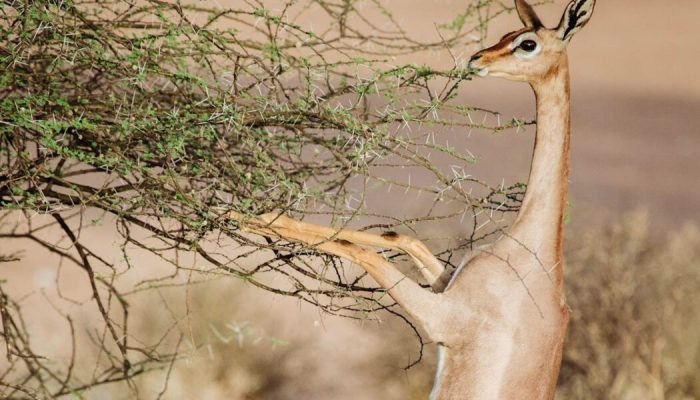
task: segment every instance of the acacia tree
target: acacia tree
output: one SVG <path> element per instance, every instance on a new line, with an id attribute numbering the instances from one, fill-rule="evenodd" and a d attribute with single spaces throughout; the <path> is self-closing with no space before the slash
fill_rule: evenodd
<path id="1" fill-rule="evenodd" d="M 189 283 L 213 275 L 231 275 L 278 295 L 293 296 L 333 314 L 359 319 L 378 311 L 402 317 L 395 304 L 365 274 L 315 246 L 255 235 L 242 229 L 241 220 L 272 212 L 324 224 L 337 230 L 350 226 L 360 231 L 407 232 L 426 240 L 431 225 L 470 218 L 475 228 L 448 241 L 429 242 L 441 263 L 452 269 L 461 252 L 502 230 L 501 216 L 517 210 L 524 186 L 491 186 L 468 173 L 474 157 L 449 144 L 449 131 L 518 129 L 526 123 L 515 118 L 505 123 L 497 112 L 468 106 L 456 101 L 457 91 L 472 75 L 456 55 L 452 70 L 401 62 L 411 55 L 434 51 L 450 52 L 476 44 L 484 37 L 488 22 L 510 8 L 498 2 L 473 1 L 453 20 L 439 26 L 441 41 L 427 42 L 414 38 L 380 2 L 320 0 L 267 2 L 250 1 L 232 8 L 220 8 L 196 2 L 63 0 L 46 2 L 18 1 L 0 3 L 0 189 L 3 262 L 22 257 L 9 247 L 17 238 L 46 248 L 66 263 L 82 270 L 91 292 L 90 306 L 98 311 L 102 325 L 91 341 L 103 356 L 89 380 L 74 371 L 80 357 L 73 351 L 67 366 L 58 366 L 35 351 L 22 317 L 21 301 L 12 297 L 10 276 L 0 283 L 0 311 L 7 367 L 0 371 L 1 392 L 7 398 L 59 397 L 168 366 L 178 358 L 178 340 L 165 340 L 153 345 L 143 345 L 129 325 L 130 298 L 140 291 L 179 284 L 186 275 Z M 139 285 L 121 283 L 131 271 L 145 268 L 134 255 L 145 251 L 164 259 L 172 270 Z M 413 215 L 399 215 L 364 207 L 378 190 L 397 199 L 420 198 L 423 203 Z M 119 236 L 121 259 L 113 261 L 87 239 L 95 225 L 110 224 Z M 384 258 L 400 263 L 406 256 L 397 251 L 381 253 Z M 199 261 L 189 267 L 180 261 L 183 254 L 196 255 Z M 79 329 L 69 314 L 63 315 L 71 331 Z M 48 215 L 52 221 L 37 223 L 37 214 Z"/>

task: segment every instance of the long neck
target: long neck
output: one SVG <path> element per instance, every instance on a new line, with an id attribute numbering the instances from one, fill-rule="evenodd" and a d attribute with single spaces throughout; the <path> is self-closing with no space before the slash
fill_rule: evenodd
<path id="1" fill-rule="evenodd" d="M 463 326 L 454 322 L 460 329 L 457 338 L 441 347 L 437 379 L 431 400 L 519 399 L 550 400 L 554 398 L 568 316 L 563 294 L 561 259 L 561 235 L 567 187 L 569 142 L 569 79 L 566 58 L 564 54 L 557 66 L 547 77 L 532 85 L 537 99 L 537 130 L 533 157 L 527 189 L 519 214 L 508 233 L 478 256 L 471 258 L 465 270 L 457 276 L 445 294 L 447 299 L 455 299 L 459 310 L 467 310 Z M 544 272 L 532 268 L 537 262 L 543 263 Z"/>
<path id="2" fill-rule="evenodd" d="M 563 218 L 567 192 L 567 185 L 569 166 L 570 108 L 569 73 L 565 54 L 558 67 L 545 79 L 532 85 L 536 96 L 537 116 L 537 129 L 532 163 L 526 191 L 519 214 L 510 230 L 511 234 L 539 253 L 546 252 L 556 257 L 560 256 Z"/>

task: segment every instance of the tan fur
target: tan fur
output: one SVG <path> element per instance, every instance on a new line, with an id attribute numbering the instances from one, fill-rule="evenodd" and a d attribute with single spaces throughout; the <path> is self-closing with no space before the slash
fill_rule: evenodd
<path id="1" fill-rule="evenodd" d="M 561 360 L 562 347 L 568 321 L 568 310 L 565 303 L 562 280 L 562 224 L 567 188 L 569 138 L 569 101 L 567 57 L 563 52 L 549 71 L 540 78 L 531 81 L 537 100 L 538 127 L 531 171 L 526 195 L 516 221 L 503 238 L 475 255 L 442 295 L 455 309 L 454 314 L 445 318 L 448 335 L 442 339 L 447 351 L 439 387 L 434 399 L 552 399 Z"/>
<path id="2" fill-rule="evenodd" d="M 433 391 L 433 398 L 443 400 L 472 399 L 553 399 L 561 360 L 563 344 L 569 318 L 563 290 L 562 245 L 563 215 L 567 192 L 570 123 L 569 76 L 566 43 L 559 38 L 556 30 L 541 28 L 520 30 L 505 36 L 499 43 L 476 54 L 470 64 L 472 68 L 488 71 L 488 75 L 529 83 L 535 92 L 537 109 L 537 130 L 531 170 L 523 204 L 514 224 L 503 238 L 470 258 L 467 264 L 443 294 L 449 304 L 458 304 L 457 309 L 466 311 L 467 318 L 446 318 L 451 334 L 444 340 L 445 352 L 439 386 Z M 522 34 L 540 45 L 539 52 L 530 57 L 517 57 L 514 43 Z M 529 14 L 521 17 L 525 24 L 537 17 Z"/>
<path id="3" fill-rule="evenodd" d="M 594 6 L 594 0 L 574 0 L 568 9 L 583 10 L 562 19 L 567 25 L 551 30 L 538 26 L 536 13 L 522 0 L 517 0 L 521 19 L 530 27 L 507 35 L 497 44 L 476 54 L 469 66 L 490 75 L 530 83 L 536 96 L 537 128 L 532 164 L 526 192 L 521 209 L 514 223 L 501 239 L 469 256 L 463 268 L 449 281 L 442 265 L 419 240 L 394 233 L 378 235 L 299 222 L 278 214 L 249 217 L 234 213 L 228 214 L 246 230 L 264 236 L 285 238 L 349 260 L 364 268 L 423 329 L 440 347 L 441 358 L 431 400 L 553 400 L 561 361 L 563 344 L 569 317 L 563 290 L 562 247 L 563 214 L 567 192 L 570 118 L 569 107 L 569 76 L 566 49 L 570 36 L 560 37 L 562 31 L 575 32 L 586 23 Z M 409 255 L 435 290 L 432 294 L 404 276 L 394 265 L 368 247 L 397 249 Z M 524 58 L 512 44 L 526 35 L 539 43 L 538 52 Z"/>

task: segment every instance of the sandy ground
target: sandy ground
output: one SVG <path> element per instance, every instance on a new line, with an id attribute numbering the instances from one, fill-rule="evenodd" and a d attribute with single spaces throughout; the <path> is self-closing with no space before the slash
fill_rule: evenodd
<path id="1" fill-rule="evenodd" d="M 700 129 L 700 78 L 697 67 L 700 56 L 700 27 L 695 20 L 700 13 L 700 2 L 689 0 L 682 0 L 671 3 L 646 0 L 599 0 L 591 23 L 573 39 L 569 48 L 572 83 L 572 145 L 571 200 L 577 208 L 590 210 L 609 209 L 616 211 L 641 207 L 649 208 L 656 227 L 667 228 L 687 220 L 700 220 Z M 494 180 L 527 179 L 532 134 L 522 138 L 502 137 L 480 139 L 476 147 L 470 148 L 481 160 L 477 165 L 478 175 Z M 530 116 L 534 114 L 534 101 L 528 87 L 494 79 L 485 79 L 465 93 L 465 100 L 515 114 Z M 450 11 L 460 10 L 461 1 L 438 2 L 400 1 L 413 4 L 401 10 L 406 22 L 412 24 L 438 13 L 436 21 L 450 20 Z M 507 15 L 496 21 L 490 29 L 490 43 L 519 25 L 516 15 Z M 556 25 L 565 1 L 558 1 L 537 8 L 547 26 Z M 498 154 L 508 154 L 509 164 L 494 164 Z"/>
<path id="2" fill-rule="evenodd" d="M 700 78 L 697 71 L 700 48 L 699 2 L 695 0 L 678 0 L 671 2 L 644 0 L 600 0 L 592 22 L 574 40 L 570 47 L 570 61 L 572 73 L 573 122 L 571 198 L 577 209 L 618 211 L 642 206 L 650 209 L 655 226 L 667 229 L 688 220 L 700 221 L 700 184 Z M 335 399 L 371 399 L 381 392 L 381 377 L 373 376 L 364 356 L 357 351 L 363 348 L 374 355 L 381 343 L 391 343 L 394 339 L 354 322 L 318 317 L 316 310 L 298 308 L 298 304 L 261 294 L 255 309 L 266 316 L 261 323 L 278 337 L 288 339 L 302 336 L 306 342 L 317 343 L 321 352 L 297 358 L 298 368 L 314 368 L 323 372 L 316 376 L 328 382 L 332 376 L 352 375 L 356 378 L 325 392 Z M 516 135 L 484 135 L 475 139 L 469 147 L 480 159 L 474 173 L 492 182 L 526 180 L 532 143 L 532 132 Z M 534 102 L 528 87 L 486 78 L 472 85 L 462 95 L 465 101 L 502 110 L 505 114 L 534 115 Z M 389 4 L 404 25 L 414 27 L 418 35 L 434 35 L 433 24 L 447 21 L 464 6 L 462 1 L 390 0 Z M 8 264 L 2 275 L 16 280 L 23 276 L 37 285 L 48 285 L 53 278 L 49 269 L 53 267 L 46 252 L 33 251 L 20 263 Z M 513 14 L 500 19 L 491 29 L 491 41 L 520 24 Z M 554 5 L 540 6 L 545 21 L 554 25 L 565 3 L 558 0 Z M 436 67 L 449 68 L 450 59 L 419 60 Z M 0 252 L 13 248 L 16 243 L 2 242 Z M 463 56 L 468 57 L 475 49 L 465 48 Z M 245 289 L 252 297 L 260 291 Z M 402 374 L 401 365 L 396 365 L 396 374 Z M 253 318 L 252 312 L 239 318 Z M 69 279 L 80 279 L 79 275 L 71 275 Z M 367 334 L 374 338 L 368 344 Z M 508 162 L 502 162 L 504 153 Z"/>

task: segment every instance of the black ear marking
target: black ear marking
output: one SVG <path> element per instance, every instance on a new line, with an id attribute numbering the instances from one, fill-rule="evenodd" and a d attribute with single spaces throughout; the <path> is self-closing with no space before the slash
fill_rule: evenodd
<path id="1" fill-rule="evenodd" d="M 566 28 L 562 36 L 565 37 L 574 29 L 578 26 L 578 21 L 586 15 L 586 11 L 580 12 L 581 7 L 584 5 L 584 1 L 572 2 L 573 7 L 568 10 L 568 16 L 567 21 Z"/>
<path id="2" fill-rule="evenodd" d="M 524 0 L 515 0 L 516 10 L 520 19 L 525 26 L 529 28 L 536 29 L 543 27 L 543 24 L 530 4 L 529 4 Z"/>
<path id="3" fill-rule="evenodd" d="M 579 30 L 590 20 L 595 4 L 595 0 L 572 0 L 568 5 L 563 15 L 557 30 L 558 35 L 561 40 L 568 42 L 575 33 Z"/>

